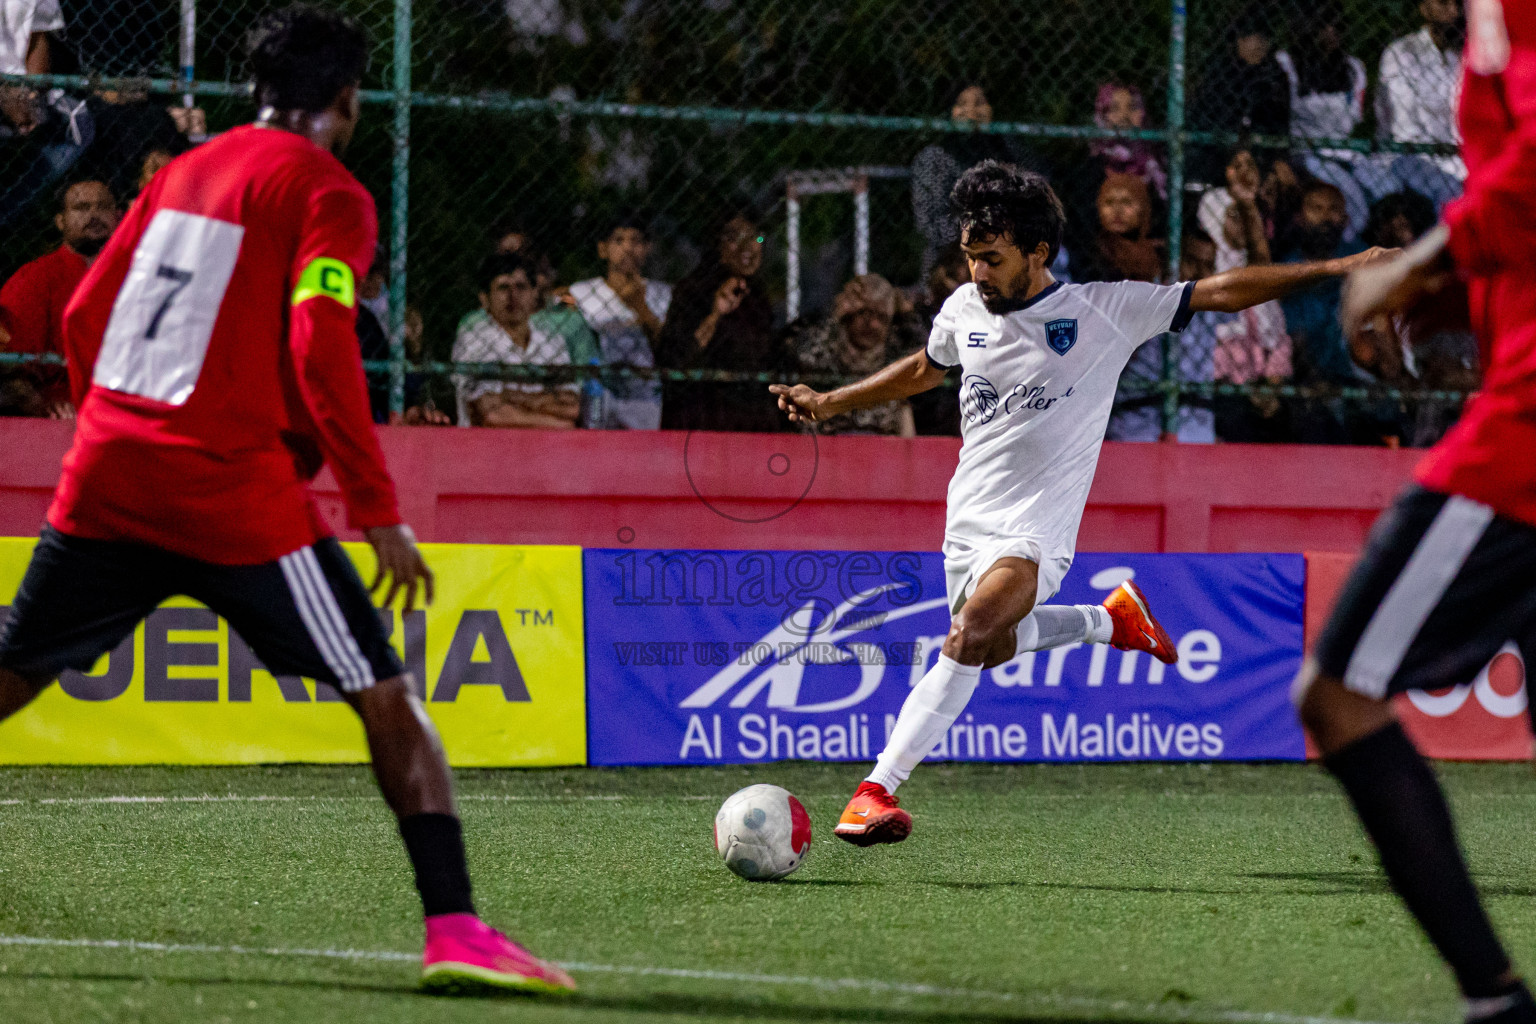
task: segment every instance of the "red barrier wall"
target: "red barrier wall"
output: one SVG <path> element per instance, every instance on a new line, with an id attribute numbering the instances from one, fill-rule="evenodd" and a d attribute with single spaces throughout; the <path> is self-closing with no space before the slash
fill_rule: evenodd
<path id="1" fill-rule="evenodd" d="M 403 513 L 422 539 L 449 542 L 560 543 L 602 546 L 793 549 L 937 550 L 942 537 L 945 489 L 959 451 L 958 439 L 818 438 L 802 435 L 496 431 L 417 427 L 381 430 L 386 454 L 400 490 Z M 1419 453 L 1337 447 L 1107 444 L 1079 535 L 1079 549 L 1137 552 L 1355 551 L 1374 517 L 1405 482 Z M 64 422 L 0 419 L 0 534 L 33 535 L 42 519 L 71 430 Z M 340 525 L 341 504 L 328 473 L 318 483 L 327 512 Z"/>

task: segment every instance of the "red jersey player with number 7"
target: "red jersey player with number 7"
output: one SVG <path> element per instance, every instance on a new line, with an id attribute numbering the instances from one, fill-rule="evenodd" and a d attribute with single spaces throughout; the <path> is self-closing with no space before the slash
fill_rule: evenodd
<path id="1" fill-rule="evenodd" d="M 433 579 L 400 515 L 371 420 L 355 327 L 355 282 L 372 260 L 378 225 L 371 197 L 339 161 L 361 114 L 358 93 L 367 58 L 367 39 L 353 20 L 318 7 L 296 6 L 263 17 L 248 39 L 259 118 L 172 162 L 147 187 L 75 293 L 65 317 L 65 342 L 78 426 L 47 521 L 0 638 L 0 719 L 23 707 L 68 667 L 86 671 L 167 597 L 185 593 L 224 616 L 272 673 L 306 676 L 334 685 L 362 719 L 380 789 L 398 821 L 425 910 L 424 984 L 435 987 L 483 984 L 522 991 L 559 992 L 574 988 L 571 978 L 480 921 L 474 910 L 462 834 L 443 750 L 361 580 L 319 514 L 307 484 L 328 461 L 343 492 L 351 525 L 364 531 L 378 558 L 374 590 L 388 577 L 387 607 L 402 590 L 407 611 L 421 586 L 430 602 Z"/>

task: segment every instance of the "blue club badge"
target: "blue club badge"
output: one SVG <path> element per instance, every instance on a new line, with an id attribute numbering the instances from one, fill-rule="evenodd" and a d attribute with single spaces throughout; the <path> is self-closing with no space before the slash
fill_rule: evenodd
<path id="1" fill-rule="evenodd" d="M 1078 331 L 1078 321 L 1074 318 L 1051 320 L 1045 324 L 1047 345 L 1059 355 L 1064 355 L 1076 344 Z"/>

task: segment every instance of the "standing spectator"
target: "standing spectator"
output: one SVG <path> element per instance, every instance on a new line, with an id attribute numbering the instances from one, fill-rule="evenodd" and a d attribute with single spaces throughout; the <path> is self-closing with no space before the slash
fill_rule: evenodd
<path id="1" fill-rule="evenodd" d="M 60 191 L 60 210 L 54 221 L 63 238 L 59 248 L 22 266 L 0 289 L 0 325 L 8 336 L 5 347 L 8 352 L 63 355 L 62 316 L 72 293 L 116 228 L 121 213 L 115 196 L 103 181 L 83 179 L 69 184 Z M 38 364 L 23 368 L 7 377 L 0 412 L 73 419 L 74 411 L 68 396 L 68 379 L 63 367 Z"/>
<path id="2" fill-rule="evenodd" d="M 0 84 L 0 135 L 7 185 L 0 193 L 0 225 L 9 224 L 72 168 L 92 138 L 91 123 L 80 102 L 54 90 L 45 98 L 29 85 Z M 43 75 L 55 71 L 51 35 L 66 27 L 58 0 L 7 0 L 0 8 L 0 73 Z"/>
<path id="3" fill-rule="evenodd" d="M 598 256 L 606 263 L 607 275 L 571 285 L 570 298 L 598 339 L 601 365 L 646 370 L 655 366 L 653 345 L 657 343 L 672 299 L 671 285 L 646 279 L 642 273 L 651 248 L 645 226 L 639 218 L 628 215 L 616 221 L 605 239 L 598 243 Z M 659 380 L 625 376 L 604 377 L 587 412 L 586 427 L 605 429 L 660 429 L 662 410 L 662 393 Z"/>
<path id="4" fill-rule="evenodd" d="M 927 337 L 910 310 L 903 311 L 896 289 L 881 275 L 868 274 L 852 278 L 835 299 L 832 317 L 792 324 L 791 343 L 801 375 L 820 374 L 865 377 L 922 346 Z M 878 434 L 911 438 L 916 434 L 912 408 L 907 401 L 895 401 L 856 410 L 817 423 L 815 429 L 822 434 Z"/>
<path id="5" fill-rule="evenodd" d="M 1376 105 L 1378 137 L 1393 142 L 1459 144 L 1456 122 L 1456 101 L 1461 74 L 1461 51 L 1465 41 L 1465 20 L 1459 0 L 1420 0 L 1418 11 L 1425 24 L 1419 31 L 1397 39 L 1384 49 L 1381 59 Z M 1467 170 L 1459 154 L 1451 153 L 1442 155 L 1400 154 L 1392 159 L 1393 176 L 1403 185 L 1431 198 L 1437 209 L 1461 193 Z"/>
<path id="6" fill-rule="evenodd" d="M 677 284 L 656 352 L 658 365 L 682 370 L 705 369 L 753 373 L 781 373 L 786 367 L 785 349 L 774 335 L 772 306 L 757 275 L 762 266 L 764 238 L 755 215 L 734 212 L 714 234 L 714 248 L 708 251 L 698 267 Z M 664 386 L 662 425 L 664 429 L 756 431 L 774 432 L 782 428 L 774 404 L 760 401 L 761 383 L 667 382 Z"/>
<path id="7" fill-rule="evenodd" d="M 1288 133 L 1290 118 L 1290 91 L 1288 81 L 1274 54 L 1274 32 L 1267 2 L 1252 0 L 1237 16 L 1226 31 L 1224 47 L 1205 68 L 1192 95 L 1189 110 L 1189 127 L 1209 131 L 1225 131 L 1276 136 Z M 1225 154 L 1212 150 L 1202 150 L 1195 173 L 1203 180 L 1219 180 Z"/>
<path id="8" fill-rule="evenodd" d="M 1308 139 L 1340 139 L 1350 137 L 1363 118 L 1368 77 L 1362 60 L 1343 51 L 1343 12 L 1339 0 L 1316 0 L 1297 21 L 1293 48 L 1275 55 L 1289 83 L 1291 108 L 1290 135 Z M 1371 200 L 1392 190 L 1390 176 L 1375 157 L 1349 149 L 1324 147 L 1299 153 L 1301 165 L 1313 176 L 1336 186 L 1344 197 L 1348 216 L 1347 237 L 1356 239 L 1365 226 Z"/>
<path id="9" fill-rule="evenodd" d="M 1112 173 L 1106 176 L 1097 196 L 1098 230 L 1092 242 L 1073 255 L 1072 278 L 1076 283 L 1129 280 L 1161 282 L 1165 274 L 1164 243 L 1151 237 L 1152 209 L 1149 189 L 1143 180 L 1131 175 Z"/>
<path id="10" fill-rule="evenodd" d="M 942 141 L 928 146 L 918 153 L 912 164 L 911 191 L 914 213 L 919 231 L 925 240 L 920 273 L 926 277 L 933 268 L 942 250 L 959 241 L 959 224 L 950 204 L 950 194 L 961 173 L 986 159 L 1014 162 L 1012 150 L 1002 137 L 974 130 L 992 123 L 993 109 L 982 84 L 968 80 L 957 90 L 950 112 L 950 118 L 958 126 L 967 126 L 972 130 L 946 134 Z"/>
<path id="11" fill-rule="evenodd" d="M 461 325 L 452 353 L 454 361 L 537 366 L 569 366 L 571 361 L 564 339 L 530 322 L 540 303 L 534 277 L 526 261 L 516 254 L 495 254 L 483 261 L 480 271 L 480 304 L 487 316 Z M 455 375 L 461 425 L 519 428 L 567 429 L 574 427 L 581 411 L 577 385 L 506 381 Z"/>
<path id="12" fill-rule="evenodd" d="M 1101 139 L 1090 143 L 1090 154 L 1101 166 L 1104 173 L 1128 174 L 1142 179 L 1162 202 L 1167 200 L 1167 173 L 1152 143 L 1138 139 Z M 1116 82 L 1105 82 L 1098 91 L 1095 104 L 1094 122 L 1099 128 L 1124 131 L 1144 129 L 1146 125 L 1146 107 L 1140 90 L 1132 86 Z"/>

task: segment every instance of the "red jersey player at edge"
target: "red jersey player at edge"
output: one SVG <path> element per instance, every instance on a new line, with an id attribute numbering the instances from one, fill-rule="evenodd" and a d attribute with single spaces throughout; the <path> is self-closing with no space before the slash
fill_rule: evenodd
<path id="1" fill-rule="evenodd" d="M 362 529 L 378 558 L 375 589 L 388 577 L 387 606 L 402 589 L 407 610 L 423 584 L 429 601 L 433 579 L 400 515 L 371 419 L 355 326 L 356 283 L 372 260 L 377 228 L 372 199 L 339 161 L 361 115 L 358 92 L 367 57 L 367 39 L 353 20 L 322 8 L 294 6 L 263 17 L 248 38 L 259 118 L 173 161 L 148 186 L 80 285 L 65 314 L 65 345 L 79 418 L 56 497 L 0 638 L 0 718 L 21 708 L 66 668 L 86 670 L 168 596 L 188 594 L 224 616 L 272 673 L 306 676 L 334 684 L 362 719 L 379 785 L 399 824 L 426 914 L 425 985 L 481 984 L 551 993 L 574 988 L 569 977 L 481 922 L 474 911 L 462 835 L 445 754 L 358 575 L 317 511 L 307 483 L 328 461 L 341 487 L 352 526 Z"/>
<path id="2" fill-rule="evenodd" d="M 1536 293 L 1536 3 L 1475 0 L 1468 6 L 1468 39 L 1459 115 L 1468 178 L 1463 196 L 1444 207 L 1443 222 L 1395 260 L 1357 271 L 1347 284 L 1343 324 L 1359 362 L 1391 366 L 1401 357 L 1393 316 L 1402 315 L 1416 328 L 1451 305 L 1444 293 L 1454 276 L 1463 277 L 1482 354 L 1483 385 L 1453 429 L 1419 464 L 1415 481 L 1378 521 L 1295 685 L 1301 716 L 1377 849 L 1385 874 L 1453 973 L 1463 996 L 1465 1019 L 1476 1024 L 1536 1023 L 1536 1005 L 1491 926 L 1463 857 L 1445 798 L 1433 773 L 1397 723 L 1389 697 L 1405 691 L 1468 684 L 1509 640 L 1518 644 L 1530 665 L 1536 637 Z"/>

